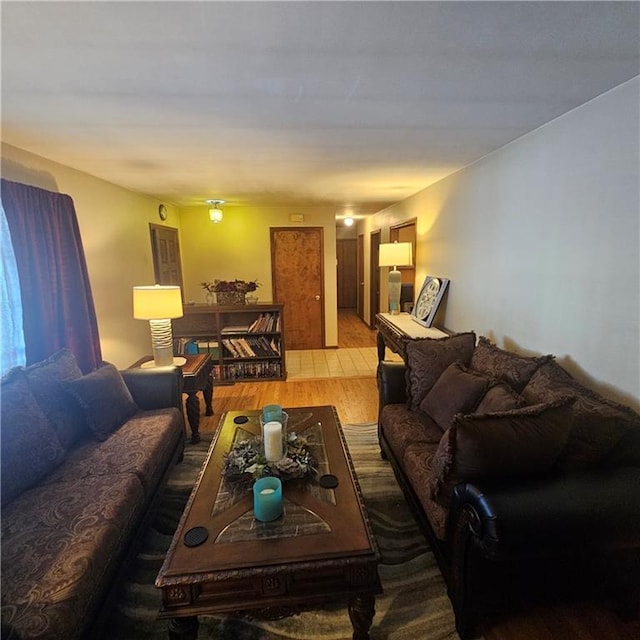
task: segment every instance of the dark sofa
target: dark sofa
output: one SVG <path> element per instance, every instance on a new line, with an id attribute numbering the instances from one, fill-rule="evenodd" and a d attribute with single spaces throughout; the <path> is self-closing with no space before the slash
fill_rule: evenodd
<path id="1" fill-rule="evenodd" d="M 183 455 L 185 428 L 181 407 L 182 375 L 180 368 L 136 369 L 119 372 L 109 363 L 86 375 L 82 375 L 71 352 L 64 349 L 47 360 L 25 368 L 12 369 L 2 380 L 1 396 L 2 564 L 2 639 L 70 639 L 99 637 L 108 606 L 136 546 L 138 535 L 147 522 L 155 499 L 174 463 Z"/>
<path id="2" fill-rule="evenodd" d="M 516 605 L 522 599 L 556 591 L 554 598 L 588 586 L 606 590 L 623 615 L 637 615 L 640 578 L 640 416 L 629 408 L 608 400 L 581 385 L 550 356 L 532 358 L 505 351 L 469 331 L 439 340 L 423 339 L 406 343 L 406 363 L 381 362 L 377 373 L 380 398 L 379 438 L 382 455 L 388 459 L 436 555 L 454 609 L 457 631 L 463 639 L 474 637 L 482 621 Z"/>

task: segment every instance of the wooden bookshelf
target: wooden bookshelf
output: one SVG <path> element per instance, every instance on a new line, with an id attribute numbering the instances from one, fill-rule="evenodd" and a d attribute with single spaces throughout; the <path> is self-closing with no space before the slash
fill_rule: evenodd
<path id="1" fill-rule="evenodd" d="M 261 303 L 252 305 L 210 305 L 204 304 L 184 305 L 184 317 L 172 319 L 175 355 L 208 353 L 215 362 L 213 373 L 215 384 L 231 384 L 237 381 L 261 381 L 286 380 L 283 303 Z"/>

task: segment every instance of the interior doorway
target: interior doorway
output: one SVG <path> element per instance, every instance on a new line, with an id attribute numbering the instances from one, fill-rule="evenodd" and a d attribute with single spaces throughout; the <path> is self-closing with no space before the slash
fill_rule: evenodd
<path id="1" fill-rule="evenodd" d="M 180 249 L 178 233 L 178 229 L 149 223 L 155 282 L 157 284 L 170 285 L 179 285 L 184 296 L 183 278 L 182 275 Z"/>
<path id="2" fill-rule="evenodd" d="M 324 316 L 323 229 L 320 227 L 286 228 L 270 228 L 273 301 L 284 304 L 284 328 L 286 349 L 322 349 L 325 345 Z"/>
<path id="3" fill-rule="evenodd" d="M 337 261 L 336 272 L 337 282 L 337 303 L 338 309 L 355 309 L 357 304 L 357 242 L 356 238 L 345 238 L 336 240 Z"/>
<path id="4" fill-rule="evenodd" d="M 370 303 L 369 326 L 372 327 L 375 325 L 375 317 L 380 311 L 380 273 L 378 264 L 379 262 L 379 248 L 381 240 L 381 231 L 378 230 L 371 233 L 370 240 Z"/>

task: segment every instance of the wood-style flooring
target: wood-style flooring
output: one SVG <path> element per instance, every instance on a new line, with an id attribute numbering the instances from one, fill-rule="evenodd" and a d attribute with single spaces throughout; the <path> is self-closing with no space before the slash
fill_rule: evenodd
<path id="1" fill-rule="evenodd" d="M 228 410 L 260 409 L 264 404 L 275 403 L 290 407 L 331 404 L 336 407 L 341 421 L 345 424 L 363 423 L 376 421 L 378 397 L 375 376 L 365 377 L 304 380 L 294 380 L 283 382 L 238 383 L 232 386 L 216 387 L 214 391 L 214 416 L 201 418 L 201 432 L 213 432 L 217 426 L 221 414 Z M 603 602 L 579 602 L 545 607 L 534 607 L 506 617 L 490 624 L 484 631 L 484 640 L 640 640 L 640 621 L 624 622 Z M 352 311 L 339 312 L 339 348 L 375 346 L 375 332 L 362 323 Z"/>

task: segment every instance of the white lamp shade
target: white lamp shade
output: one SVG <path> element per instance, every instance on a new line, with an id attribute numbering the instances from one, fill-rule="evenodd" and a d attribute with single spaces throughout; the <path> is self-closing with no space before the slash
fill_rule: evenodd
<path id="1" fill-rule="evenodd" d="M 379 245 L 379 266 L 382 267 L 410 266 L 412 263 L 412 242 L 395 242 L 393 243 L 384 243 Z"/>
<path id="2" fill-rule="evenodd" d="M 177 318 L 183 316 L 183 312 L 181 291 L 179 286 L 167 285 L 155 285 L 153 286 L 137 286 L 133 288 L 133 315 L 135 319 L 149 320 L 153 320 Z"/>

